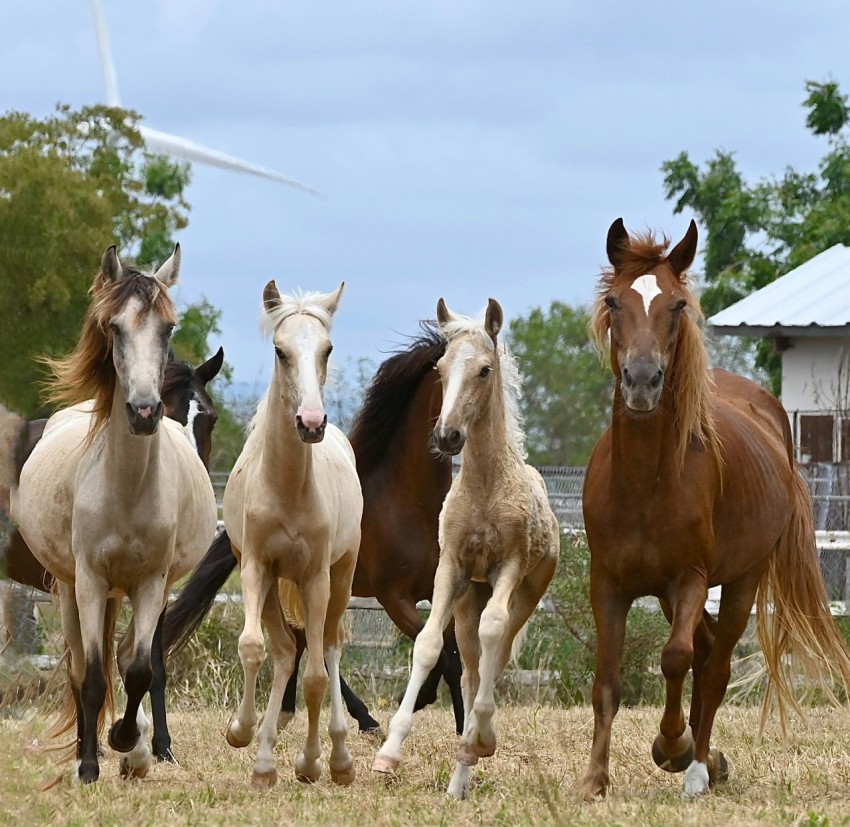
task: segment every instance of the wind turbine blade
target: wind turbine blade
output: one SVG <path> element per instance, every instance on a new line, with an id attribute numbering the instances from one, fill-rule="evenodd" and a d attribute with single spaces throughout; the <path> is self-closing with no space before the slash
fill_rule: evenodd
<path id="1" fill-rule="evenodd" d="M 191 161 L 250 174 L 280 182 L 314 195 L 322 196 L 321 193 L 294 179 L 256 164 L 244 161 L 215 150 L 210 149 L 183 138 L 152 129 L 140 124 L 138 128 L 148 151 L 165 154 Z"/>
<path id="2" fill-rule="evenodd" d="M 117 83 L 117 77 L 109 43 L 105 17 L 101 0 L 92 0 L 92 5 L 95 21 L 96 34 L 105 87 L 107 105 L 114 107 L 121 107 Z"/>

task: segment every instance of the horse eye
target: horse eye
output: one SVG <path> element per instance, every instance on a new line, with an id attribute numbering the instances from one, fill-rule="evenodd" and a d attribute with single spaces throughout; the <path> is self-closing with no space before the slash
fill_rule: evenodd
<path id="1" fill-rule="evenodd" d="M 673 313 L 678 313 L 682 311 L 687 306 L 687 302 L 685 298 L 680 298 L 675 305 L 673 309 Z"/>
<path id="2" fill-rule="evenodd" d="M 604 301 L 607 306 L 610 310 L 617 310 L 619 306 L 617 299 L 610 295 L 604 297 Z"/>
<path id="3" fill-rule="evenodd" d="M 121 331 L 119 325 L 113 322 L 109 324 L 109 328 L 110 332 L 114 335 L 119 335 Z"/>
<path id="4" fill-rule="evenodd" d="M 278 347 L 275 347 L 275 353 L 278 359 L 282 361 L 286 360 L 286 356 L 283 350 Z"/>
<path id="5" fill-rule="evenodd" d="M 491 373 L 492 369 L 490 366 L 484 366 L 480 371 L 479 375 L 481 378 L 485 378 Z"/>

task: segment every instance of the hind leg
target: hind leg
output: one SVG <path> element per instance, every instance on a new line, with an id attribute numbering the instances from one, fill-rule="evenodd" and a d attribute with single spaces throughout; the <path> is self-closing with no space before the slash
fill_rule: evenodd
<path id="1" fill-rule="evenodd" d="M 686 795 L 695 796 L 706 792 L 711 784 L 725 780 L 728 775 L 728 768 L 723 754 L 710 748 L 710 738 L 716 713 L 724 697 L 731 672 L 730 663 L 734 648 L 746 628 L 763 570 L 750 572 L 729 584 L 724 584 L 713 647 L 704 665 L 700 683 L 700 694 L 702 702 L 693 759 L 685 774 L 684 789 Z"/>

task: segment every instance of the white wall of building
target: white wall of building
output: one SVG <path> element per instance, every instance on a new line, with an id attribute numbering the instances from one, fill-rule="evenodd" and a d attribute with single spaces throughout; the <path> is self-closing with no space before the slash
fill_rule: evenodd
<path id="1" fill-rule="evenodd" d="M 781 399 L 789 415 L 795 411 L 838 410 L 850 410 L 850 338 L 824 337 L 798 337 L 790 340 L 791 347 L 782 353 L 782 386 Z"/>

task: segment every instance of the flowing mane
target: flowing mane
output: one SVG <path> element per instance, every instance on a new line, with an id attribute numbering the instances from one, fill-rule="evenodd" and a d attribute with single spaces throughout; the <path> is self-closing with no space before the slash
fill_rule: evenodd
<path id="1" fill-rule="evenodd" d="M 509 447 L 514 451 L 520 460 L 524 462 L 527 456 L 525 441 L 524 425 L 519 406 L 519 402 L 522 392 L 522 379 L 516 359 L 509 352 L 506 344 L 503 340 L 495 344 L 499 359 L 499 370 L 502 392 L 502 401 L 505 413 L 505 424 Z M 479 337 L 493 345 L 493 340 L 485 329 L 483 320 L 455 313 L 453 318 L 444 326 L 443 331 L 448 342 L 460 335 L 468 334 Z"/>
<path id="2" fill-rule="evenodd" d="M 153 311 L 173 324 L 177 322 L 176 309 L 165 285 L 151 274 L 143 272 L 134 265 L 123 263 L 123 276 L 111 282 L 106 281 L 102 272 L 97 273 L 90 291 L 92 300 L 83 323 L 83 330 L 78 344 L 67 357 L 54 359 L 46 356 L 42 361 L 53 375 L 45 382 L 45 399 L 55 406 L 72 406 L 90 399 L 94 401 L 91 436 L 109 419 L 116 378 L 112 354 L 113 336 L 108 323 L 132 297 L 141 299 L 141 314 Z"/>
<path id="3" fill-rule="evenodd" d="M 356 455 L 358 472 L 362 476 L 378 466 L 384 458 L 389 442 L 388 435 L 394 431 L 411 403 L 424 375 L 435 367 L 436 363 L 445 351 L 446 342 L 432 322 L 422 322 L 421 327 L 422 333 L 411 341 L 405 349 L 392 355 L 381 364 L 366 391 L 360 408 L 352 421 L 349 438 Z"/>
<path id="4" fill-rule="evenodd" d="M 723 463 L 722 449 L 711 412 L 711 401 L 714 390 L 714 381 L 710 369 L 710 362 L 703 335 L 704 318 L 698 299 L 694 293 L 689 276 L 683 276 L 681 283 L 688 304 L 680 324 L 675 358 L 670 368 L 678 436 L 677 454 L 679 466 L 682 467 L 691 439 L 695 438 L 712 453 L 719 464 Z M 610 358 L 609 332 L 610 328 L 610 311 L 604 300 L 616 283 L 631 282 L 651 269 L 665 263 L 670 240 L 665 234 L 658 243 L 650 232 L 631 236 L 629 246 L 623 248 L 617 268 L 607 266 L 601 273 L 589 326 L 592 337 L 603 361 Z"/>

